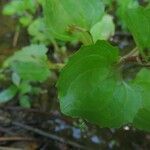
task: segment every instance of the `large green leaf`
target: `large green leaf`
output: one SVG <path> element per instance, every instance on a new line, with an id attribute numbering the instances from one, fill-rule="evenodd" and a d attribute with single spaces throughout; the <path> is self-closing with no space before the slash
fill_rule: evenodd
<path id="1" fill-rule="evenodd" d="M 150 131 L 150 70 L 146 69 L 142 69 L 138 74 L 135 80 L 134 79 L 134 84 L 136 84 L 141 88 L 142 94 L 142 107 L 137 114 L 134 120 L 134 125 L 138 128 Z"/>
<path id="2" fill-rule="evenodd" d="M 134 38 L 138 47 L 143 49 L 146 48 L 150 48 L 150 37 L 149 39 L 150 35 L 150 8 L 139 7 L 135 9 L 128 9 L 126 13 L 126 17 L 125 17 L 127 25 L 129 29 L 133 35 Z"/>
<path id="3" fill-rule="evenodd" d="M 105 127 L 119 127 L 124 124 L 131 123 L 141 104 L 141 98 L 139 93 L 138 88 L 129 85 L 122 80 L 120 76 L 119 71 L 116 71 L 118 58 L 119 60 L 118 49 L 103 41 L 99 41 L 94 45 L 86 47 L 82 47 L 69 61 L 65 68 L 62 71 L 57 85 L 58 87 L 60 103 L 61 110 L 64 114 L 75 117 L 81 117 Z"/>
<path id="4" fill-rule="evenodd" d="M 74 32 L 80 28 L 81 30 L 90 31 L 90 30 L 94 24 L 95 25 L 100 20 L 104 12 L 104 6 L 101 0 L 55 0 L 45 0 L 45 4 L 44 9 L 47 26 L 48 31 L 56 38 L 60 39 L 61 40 L 69 40 L 76 39 Z M 70 27 L 70 26 L 74 26 L 75 27 Z"/>

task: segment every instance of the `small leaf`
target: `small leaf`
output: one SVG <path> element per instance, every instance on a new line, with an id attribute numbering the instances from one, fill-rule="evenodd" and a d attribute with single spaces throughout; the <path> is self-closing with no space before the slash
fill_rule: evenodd
<path id="1" fill-rule="evenodd" d="M 17 92 L 17 88 L 16 87 L 12 85 L 13 86 L 11 86 L 5 90 L 1 92 L 0 93 L 0 103 L 4 103 L 9 101 L 10 100 L 15 96 Z"/>
<path id="2" fill-rule="evenodd" d="M 15 52 L 13 56 L 9 57 L 4 63 L 4 66 L 7 67 L 11 65 L 13 63 L 17 61 L 24 62 L 34 62 L 36 63 L 42 61 L 47 61 L 47 57 L 46 54 L 48 50 L 47 49 L 43 44 L 38 45 L 34 44 L 33 45 L 27 46 L 18 51 Z"/>
<path id="3" fill-rule="evenodd" d="M 30 45 L 32 46 L 28 46 L 19 51 L 17 51 L 14 55 L 7 59 L 4 63 L 4 67 L 10 67 L 13 71 L 19 75 L 21 79 L 29 81 L 37 81 L 41 82 L 45 80 L 50 76 L 50 72 L 47 61 L 47 54 L 46 56 L 47 48 L 43 45 Z"/>
<path id="4" fill-rule="evenodd" d="M 134 38 L 138 47 L 142 49 L 146 48 L 150 48 L 150 37 L 149 39 L 150 35 L 150 8 L 139 7 L 135 9 L 129 9 L 127 10 L 125 19 L 126 19 L 127 26 L 133 35 Z M 139 20 L 140 18 L 140 22 Z"/>
<path id="5" fill-rule="evenodd" d="M 20 106 L 24 107 L 25 108 L 31 108 L 31 103 L 29 97 L 26 95 L 22 96 L 21 96 L 19 100 Z"/>
<path id="6" fill-rule="evenodd" d="M 20 17 L 19 22 L 25 27 L 27 27 L 32 21 L 32 17 L 33 16 L 30 15 L 26 16 Z"/>
<path id="7" fill-rule="evenodd" d="M 13 84 L 16 84 L 14 85 L 19 86 L 20 82 L 20 78 L 18 74 L 15 72 L 13 72 L 12 75 L 12 80 Z"/>
<path id="8" fill-rule="evenodd" d="M 23 81 L 24 82 L 21 82 L 18 88 L 20 94 L 23 95 L 27 93 L 30 93 L 32 89 L 31 85 L 27 82 Z"/>
<path id="9" fill-rule="evenodd" d="M 137 87 L 133 87 L 126 83 L 121 79 L 120 74 L 117 70 L 117 63 L 119 59 L 118 49 L 103 41 L 99 41 L 94 45 L 86 47 L 82 47 L 69 61 L 62 71 L 57 85 L 59 93 L 60 105 L 61 110 L 64 114 L 75 117 L 81 117 L 99 125 L 105 127 L 119 127 L 123 125 L 128 123 L 132 123 L 134 117 L 138 110 L 141 105 L 141 97 L 139 93 L 139 89 Z"/>
<path id="10" fill-rule="evenodd" d="M 32 39 L 32 43 L 36 43 L 38 42 L 48 44 L 50 43 L 49 37 L 47 36 L 45 28 L 44 20 L 43 18 L 39 18 L 35 20 L 34 20 L 28 28 L 28 33 L 33 37 Z"/>
<path id="11" fill-rule="evenodd" d="M 101 21 L 94 25 L 91 30 L 90 32 L 91 32 L 94 43 L 95 42 L 99 40 L 107 40 L 112 36 L 114 35 L 115 29 L 115 25 L 114 25 L 112 16 L 108 15 L 104 15 Z"/>
<path id="12" fill-rule="evenodd" d="M 134 84 L 139 86 L 140 89 L 141 87 L 142 101 L 142 106 L 135 117 L 134 122 L 133 122 L 135 126 L 136 127 L 140 129 L 141 129 L 145 130 L 150 131 L 150 70 L 146 69 L 142 69 L 137 75 L 137 76 L 134 81 Z"/>
<path id="13" fill-rule="evenodd" d="M 38 64 L 29 62 L 20 62 L 18 63 L 14 63 L 12 66 L 12 70 L 17 73 L 18 73 L 21 78 L 22 79 L 26 81 L 38 81 L 42 82 L 46 80 L 50 75 L 50 73 L 49 69 L 46 65 L 42 64 Z"/>

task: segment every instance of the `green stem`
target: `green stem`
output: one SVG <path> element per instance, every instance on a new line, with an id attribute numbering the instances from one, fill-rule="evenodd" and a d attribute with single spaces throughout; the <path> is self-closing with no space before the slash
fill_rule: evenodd
<path id="1" fill-rule="evenodd" d="M 48 62 L 48 65 L 49 69 L 54 70 L 61 70 L 65 65 L 66 64 L 60 63 L 54 63 Z"/>
<path id="2" fill-rule="evenodd" d="M 90 45 L 94 44 L 92 37 L 90 33 L 91 32 L 89 32 L 85 29 L 74 25 L 70 25 L 69 28 L 69 32 L 75 33 L 80 35 L 79 36 L 82 38 L 80 39 L 83 44 L 86 45 Z"/>

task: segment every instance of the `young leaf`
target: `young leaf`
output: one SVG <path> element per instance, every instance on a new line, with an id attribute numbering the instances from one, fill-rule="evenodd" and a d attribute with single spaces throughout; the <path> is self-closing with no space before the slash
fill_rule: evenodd
<path id="1" fill-rule="evenodd" d="M 13 71 L 18 73 L 21 78 L 22 79 L 26 81 L 40 81 L 40 82 L 44 81 L 49 77 L 50 73 L 48 66 L 47 66 L 43 63 L 44 64 L 37 63 L 39 64 L 28 62 L 15 62 L 17 63 L 13 63 L 12 68 Z"/>
<path id="2" fill-rule="evenodd" d="M 46 32 L 45 27 L 44 20 L 43 18 L 39 18 L 35 20 L 34 20 L 30 26 L 28 28 L 28 33 L 33 37 L 32 39 L 32 43 L 37 43 L 41 42 L 39 43 L 49 44 L 50 42 L 49 37 L 45 36 L 47 35 Z"/>
<path id="3" fill-rule="evenodd" d="M 10 100 L 16 95 L 17 91 L 17 87 L 13 85 L 11 86 L 5 90 L 1 92 L 0 93 L 0 103 L 4 103 L 9 101 Z"/>
<path id="4" fill-rule="evenodd" d="M 124 124 L 131 123 L 141 104 L 141 100 L 138 88 L 130 86 L 121 79 L 118 71 L 116 71 L 117 67 L 117 63 L 119 58 L 118 49 L 103 41 L 99 41 L 94 45 L 86 47 L 82 47 L 69 61 L 65 68 L 62 71 L 57 85 L 59 93 L 60 104 L 61 110 L 64 114 L 75 117 L 80 117 L 84 118 L 101 126 L 106 127 L 119 127 Z"/>
<path id="5" fill-rule="evenodd" d="M 17 61 L 24 62 L 35 62 L 35 63 L 39 62 L 43 60 L 44 61 L 48 60 L 47 59 L 46 52 L 47 54 L 47 48 L 43 45 L 42 44 L 40 45 L 32 44 L 34 45 L 27 46 L 23 48 L 19 51 L 15 52 L 15 54 L 7 59 L 4 63 L 4 66 L 7 67 L 11 65 L 13 63 Z"/>
<path id="6" fill-rule="evenodd" d="M 20 84 L 20 76 L 15 72 L 13 73 L 12 74 L 12 80 L 13 84 L 17 86 L 17 88 Z"/>
<path id="7" fill-rule="evenodd" d="M 47 61 L 47 55 L 46 57 L 47 48 L 43 45 L 30 45 L 32 46 L 28 46 L 19 51 L 18 51 L 12 56 L 5 61 L 4 64 L 5 67 L 11 67 L 11 69 L 19 75 L 21 79 L 23 79 L 29 81 L 40 81 L 40 82 L 45 80 L 49 77 L 50 73 Z"/>
<path id="8" fill-rule="evenodd" d="M 114 25 L 112 16 L 108 15 L 104 15 L 100 22 L 99 22 L 93 26 L 90 32 L 92 36 L 94 42 L 98 41 L 99 40 L 107 40 L 112 36 L 114 35 L 115 31 L 115 25 Z"/>
<path id="9" fill-rule="evenodd" d="M 149 39 L 150 35 L 150 8 L 139 7 L 135 9 L 129 9 L 127 10 L 125 20 L 126 18 L 126 23 L 129 29 L 133 35 L 134 38 L 138 47 L 143 49 L 146 48 L 150 48 L 150 37 Z"/>
<path id="10" fill-rule="evenodd" d="M 150 131 L 150 70 L 146 69 L 142 69 L 138 74 L 135 80 L 134 79 L 134 84 L 136 84 L 141 88 L 142 98 L 142 107 L 138 112 L 134 120 L 134 124 L 137 128 L 145 130 Z"/>
<path id="11" fill-rule="evenodd" d="M 19 100 L 20 106 L 21 106 L 25 108 L 31 108 L 31 102 L 29 97 L 30 96 L 25 95 L 21 96 Z"/>
<path id="12" fill-rule="evenodd" d="M 47 28 L 50 34 L 52 34 L 54 37 L 55 38 L 62 40 L 69 40 L 78 39 L 79 40 L 80 35 L 75 35 L 76 31 L 80 30 L 85 31 L 90 31 L 90 30 L 94 24 L 95 25 L 100 20 L 104 12 L 104 6 L 101 0 L 55 0 L 45 0 L 44 12 L 47 25 Z"/>
<path id="13" fill-rule="evenodd" d="M 32 91 L 32 87 L 29 83 L 24 81 L 25 82 L 21 82 L 18 88 L 19 94 L 22 95 L 29 93 Z"/>

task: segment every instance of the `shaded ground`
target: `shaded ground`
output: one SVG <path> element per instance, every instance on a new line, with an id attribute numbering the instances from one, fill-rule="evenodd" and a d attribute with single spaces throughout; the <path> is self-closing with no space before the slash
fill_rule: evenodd
<path id="1" fill-rule="evenodd" d="M 64 116 L 60 113 L 56 90 L 55 85 L 58 75 L 57 71 L 53 73 L 51 80 L 46 82 L 41 86 L 43 90 L 47 90 L 47 92 L 37 96 L 33 96 L 34 105 L 32 109 L 26 109 L 22 108 L 18 105 L 17 98 L 9 103 L 4 105 L 0 105 L 0 150 L 4 150 L 8 149 L 13 150 L 46 150 L 55 149 L 61 150 L 84 149 L 95 150 L 99 149 L 106 150 L 121 150 L 148 150 L 150 147 L 150 134 L 139 131 L 129 127 L 125 127 L 122 129 L 114 130 L 116 129 L 102 129 L 94 125 L 88 123 L 80 119 L 72 119 Z M 0 14 L 0 64 L 10 55 L 16 50 L 16 47 L 13 47 L 13 43 L 15 34 L 15 30 L 16 22 L 8 17 L 4 17 Z M 112 39 L 116 44 L 119 43 L 121 48 L 124 48 L 130 45 L 129 44 L 130 36 L 123 33 L 118 32 L 116 36 Z M 17 47 L 20 47 L 28 44 L 28 37 L 25 31 L 21 31 L 18 42 Z M 50 57 L 52 57 L 52 50 L 50 47 L 49 52 Z M 0 84 L 0 90 L 3 86 L 3 83 Z M 2 7 L 1 2 L 0 3 L 0 7 Z"/>

